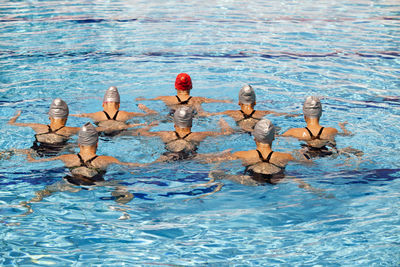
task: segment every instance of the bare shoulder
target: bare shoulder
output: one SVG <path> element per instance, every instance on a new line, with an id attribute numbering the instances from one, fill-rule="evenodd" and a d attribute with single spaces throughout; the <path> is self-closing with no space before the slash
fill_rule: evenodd
<path id="1" fill-rule="evenodd" d="M 295 160 L 293 156 L 291 154 L 282 152 L 278 152 L 274 151 L 274 153 L 272 157 L 274 160 L 278 160 L 291 161 Z"/>
<path id="2" fill-rule="evenodd" d="M 176 96 L 159 96 L 153 99 L 164 101 L 162 102 L 166 103 L 168 105 L 176 104 L 177 101 Z"/>
<path id="3" fill-rule="evenodd" d="M 281 135 L 284 136 L 289 136 L 299 138 L 303 137 L 305 133 L 306 133 L 304 128 L 293 128 L 289 129 Z"/>
<path id="4" fill-rule="evenodd" d="M 248 151 L 238 151 L 233 153 L 233 156 L 238 158 L 241 159 L 248 159 L 253 157 L 257 157 L 258 153 L 257 155 L 256 150 L 252 150 Z"/>
<path id="5" fill-rule="evenodd" d="M 254 113 L 253 117 L 257 118 L 261 118 L 266 115 L 269 114 L 274 113 L 268 110 L 256 110 Z"/>
<path id="6" fill-rule="evenodd" d="M 325 133 L 330 134 L 337 134 L 338 132 L 339 131 L 335 128 L 331 127 L 325 127 L 324 130 Z"/>

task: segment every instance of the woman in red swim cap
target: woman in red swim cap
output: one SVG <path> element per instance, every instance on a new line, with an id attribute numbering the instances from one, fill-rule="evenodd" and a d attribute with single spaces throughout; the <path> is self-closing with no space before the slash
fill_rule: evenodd
<path id="1" fill-rule="evenodd" d="M 177 90 L 177 94 L 174 96 L 161 96 L 149 99 L 143 98 L 137 98 L 136 101 L 149 100 L 160 100 L 164 102 L 172 111 L 171 113 L 179 107 L 184 105 L 186 106 L 190 106 L 197 111 L 197 110 L 201 110 L 200 104 L 205 103 L 231 103 L 231 100 L 221 100 L 202 97 L 194 97 L 190 96 L 190 91 L 192 88 L 192 81 L 190 76 L 186 73 L 181 73 L 177 75 L 175 82 L 175 89 Z"/>

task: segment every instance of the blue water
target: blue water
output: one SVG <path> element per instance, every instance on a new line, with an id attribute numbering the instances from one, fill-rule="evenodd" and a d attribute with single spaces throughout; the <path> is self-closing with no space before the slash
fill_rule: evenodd
<path id="1" fill-rule="evenodd" d="M 62 179 L 66 172 L 61 162 L 28 163 L 22 155 L 3 154 L 0 164 L 0 265 L 9 266 L 164 266 L 398 266 L 400 262 L 399 196 L 400 188 L 399 126 L 400 112 L 400 5 L 398 1 L 346 0 L 322 1 L 157 1 L 146 1 L 1 1 L 0 9 L 0 150 L 23 149 L 32 146 L 34 132 L 29 128 L 11 126 L 6 123 L 18 110 L 23 110 L 18 122 L 36 122 L 46 124 L 48 107 L 53 98 L 61 97 L 68 103 L 71 113 L 94 112 L 100 110 L 104 90 L 112 85 L 118 86 L 122 99 L 121 110 L 139 111 L 135 98 L 174 94 L 174 79 L 179 72 L 189 72 L 193 81 L 192 95 L 234 100 L 232 104 L 204 104 L 204 110 L 215 111 L 237 108 L 237 91 L 247 82 L 256 89 L 257 108 L 300 114 L 302 101 L 308 94 L 321 95 L 324 109 L 321 124 L 338 128 L 338 123 L 346 120 L 354 136 L 337 138 L 338 148 L 350 146 L 364 152 L 362 159 L 341 157 L 317 159 L 312 166 L 288 165 L 286 172 L 289 178 L 277 185 L 248 187 L 224 180 L 221 191 L 211 194 L 219 184 L 209 183 L 208 172 L 213 169 L 224 169 L 234 173 L 243 169 L 237 161 L 216 166 L 187 162 L 159 164 L 143 169 L 112 166 L 104 177 L 126 186 L 136 197 L 125 205 L 118 204 L 111 197 L 112 185 L 74 193 L 60 192 L 31 205 L 34 213 L 21 217 L 27 210 L 19 204 L 33 197 L 35 192 Z M 162 141 L 152 138 L 118 137 L 100 140 L 98 152 L 132 162 L 151 162 L 163 152 Z M 198 152 L 209 153 L 231 148 L 235 151 L 254 149 L 254 143 L 249 134 L 205 139 Z M 269 116 L 283 130 L 305 126 L 302 117 L 290 118 Z M 193 131 L 214 130 L 219 116 L 194 121 Z M 274 150 L 291 151 L 299 148 L 299 143 L 290 139 L 276 138 Z M 293 176 L 325 192 L 325 197 L 299 188 Z M 146 105 L 164 115 L 168 111 L 161 102 L 143 101 Z M 81 126 L 86 119 L 70 117 L 68 126 Z M 155 130 L 172 129 L 172 122 L 163 122 Z M 151 118 L 133 119 L 142 122 Z"/>

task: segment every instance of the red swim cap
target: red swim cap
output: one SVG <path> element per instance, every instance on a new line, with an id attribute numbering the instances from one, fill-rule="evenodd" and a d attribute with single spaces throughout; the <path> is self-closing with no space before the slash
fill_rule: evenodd
<path id="1" fill-rule="evenodd" d="M 192 89 L 192 83 L 191 79 L 189 75 L 185 73 L 181 73 L 177 75 L 175 83 L 175 87 L 177 90 L 181 90 L 183 91 Z"/>

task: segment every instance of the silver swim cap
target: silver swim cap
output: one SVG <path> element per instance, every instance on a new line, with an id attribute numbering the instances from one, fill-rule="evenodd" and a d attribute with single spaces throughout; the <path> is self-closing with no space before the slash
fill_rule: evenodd
<path id="1" fill-rule="evenodd" d="M 271 121 L 267 119 L 261 119 L 255 126 L 254 128 L 253 135 L 254 136 L 256 141 L 262 143 L 266 143 L 270 144 L 275 138 L 275 128 Z"/>
<path id="2" fill-rule="evenodd" d="M 314 96 L 310 96 L 308 97 L 307 97 L 303 105 L 303 113 L 305 117 L 314 118 L 320 118 L 322 113 L 322 106 L 320 101 L 319 98 L 318 98 Z"/>
<path id="3" fill-rule="evenodd" d="M 88 122 L 80 128 L 78 135 L 78 144 L 82 145 L 83 146 L 91 146 L 95 145 L 98 141 L 98 133 L 93 125 L 89 122 Z"/>
<path id="4" fill-rule="evenodd" d="M 108 88 L 104 96 L 103 101 L 104 102 L 111 102 L 120 103 L 120 96 L 117 87 L 113 86 L 112 86 Z"/>
<path id="5" fill-rule="evenodd" d="M 252 104 L 256 102 L 256 96 L 253 88 L 249 85 L 246 85 L 242 87 L 239 92 L 239 102 L 243 104 Z"/>
<path id="6" fill-rule="evenodd" d="M 68 105 L 62 99 L 58 98 L 53 100 L 50 106 L 50 108 L 48 113 L 51 118 L 63 119 L 68 117 L 69 112 Z"/>
<path id="7" fill-rule="evenodd" d="M 192 126 L 193 112 L 192 108 L 191 108 L 187 106 L 182 106 L 177 109 L 174 114 L 174 122 L 175 126 L 181 127 L 183 128 Z"/>

